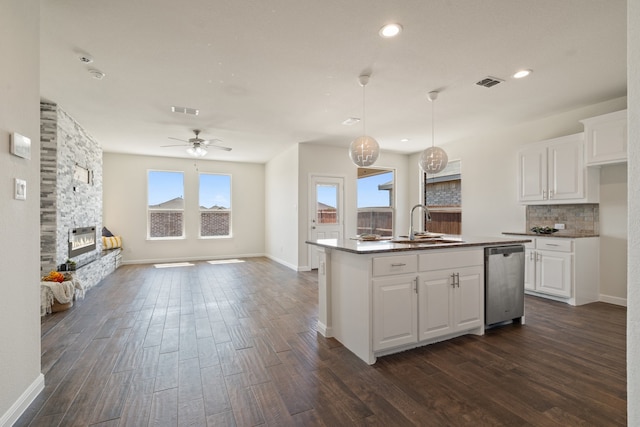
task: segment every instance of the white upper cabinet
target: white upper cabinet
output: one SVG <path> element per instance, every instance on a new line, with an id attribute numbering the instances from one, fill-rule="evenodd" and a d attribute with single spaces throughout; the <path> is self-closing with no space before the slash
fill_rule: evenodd
<path id="1" fill-rule="evenodd" d="M 525 146 L 518 154 L 518 201 L 525 204 L 597 203 L 599 198 L 599 171 L 585 168 L 585 161 L 583 132 Z"/>
<path id="2" fill-rule="evenodd" d="M 601 165 L 627 162 L 627 109 L 582 120 L 584 126 L 586 142 L 586 159 L 587 165 Z"/>

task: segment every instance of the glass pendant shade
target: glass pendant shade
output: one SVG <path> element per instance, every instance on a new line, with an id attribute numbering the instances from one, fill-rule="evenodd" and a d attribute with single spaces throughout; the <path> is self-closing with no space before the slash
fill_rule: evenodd
<path id="1" fill-rule="evenodd" d="M 448 156 L 445 151 L 441 148 L 432 146 L 424 150 L 421 155 L 419 162 L 420 167 L 425 173 L 436 174 L 444 170 L 448 163 Z"/>
<path id="2" fill-rule="evenodd" d="M 364 135 L 357 138 L 351 142 L 349 153 L 350 158 L 354 164 L 360 167 L 367 167 L 373 165 L 378 158 L 380 150 L 378 142 L 372 137 Z"/>
<path id="3" fill-rule="evenodd" d="M 435 142 L 435 126 L 434 109 L 435 111 L 434 103 L 438 96 L 438 91 L 433 91 L 428 93 L 428 98 L 432 105 L 432 115 L 431 119 L 432 125 L 432 146 L 424 150 L 421 155 L 419 162 L 419 165 L 423 172 L 433 174 L 441 173 L 446 167 L 448 163 L 448 156 L 442 148 L 434 146 Z"/>

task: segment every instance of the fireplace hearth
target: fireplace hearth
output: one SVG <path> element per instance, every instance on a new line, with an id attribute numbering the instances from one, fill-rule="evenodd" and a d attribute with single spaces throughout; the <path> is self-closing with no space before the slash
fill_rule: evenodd
<path id="1" fill-rule="evenodd" d="M 96 227 L 82 227 L 70 230 L 69 237 L 69 259 L 79 255 L 96 250 Z"/>

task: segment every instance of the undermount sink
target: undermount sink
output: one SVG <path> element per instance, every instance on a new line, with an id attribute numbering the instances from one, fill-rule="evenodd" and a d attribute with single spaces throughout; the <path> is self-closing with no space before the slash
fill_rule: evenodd
<path id="1" fill-rule="evenodd" d="M 448 239 L 437 237 L 431 238 L 416 238 L 415 240 L 411 240 L 407 238 L 395 238 L 390 241 L 393 243 L 413 244 L 418 245 L 430 245 L 452 243 L 463 243 L 463 240 L 458 240 Z"/>

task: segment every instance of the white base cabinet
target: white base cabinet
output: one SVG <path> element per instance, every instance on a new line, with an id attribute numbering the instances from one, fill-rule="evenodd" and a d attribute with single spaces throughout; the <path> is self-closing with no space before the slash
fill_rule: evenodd
<path id="1" fill-rule="evenodd" d="M 416 275 L 379 279 L 373 279 L 372 283 L 373 293 L 373 350 L 378 351 L 405 345 L 417 342 L 418 337 L 417 330 Z"/>
<path id="2" fill-rule="evenodd" d="M 330 291 L 325 288 L 327 299 L 331 301 L 331 310 L 321 311 L 319 318 L 319 331 L 327 336 L 333 336 L 360 358 L 370 364 L 375 363 L 376 357 L 447 339 L 469 333 L 482 335 L 484 331 L 484 248 L 467 248 L 417 251 L 404 255 L 372 255 L 352 254 L 342 251 L 330 251 L 330 257 L 322 258 L 321 267 L 330 259 L 330 268 L 319 271 L 322 287 L 328 278 L 321 276 L 324 271 L 329 272 L 331 279 Z"/>
<path id="3" fill-rule="evenodd" d="M 483 326 L 483 309 L 484 299 L 482 295 L 483 291 L 484 269 L 481 265 L 472 267 L 463 267 L 450 270 L 442 270 L 425 273 L 420 276 L 420 283 L 418 289 L 419 309 L 419 322 L 418 331 L 420 340 L 427 340 L 437 338 L 441 336 L 468 330 Z"/>
<path id="4" fill-rule="evenodd" d="M 531 243 L 525 244 L 525 293 L 550 298 L 566 302 L 572 305 L 581 305 L 599 300 L 599 237 L 570 239 L 566 238 L 538 237 L 532 239 Z"/>

